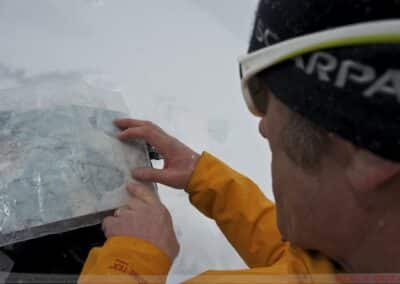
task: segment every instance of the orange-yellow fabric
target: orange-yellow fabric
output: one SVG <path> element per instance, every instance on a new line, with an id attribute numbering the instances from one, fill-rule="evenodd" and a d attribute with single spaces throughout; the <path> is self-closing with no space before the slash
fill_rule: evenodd
<path id="1" fill-rule="evenodd" d="M 143 284 L 152 283 L 164 283 L 172 262 L 168 256 L 156 247 L 146 241 L 130 237 L 115 237 L 108 240 L 102 248 L 96 248 L 91 251 L 83 269 L 79 282 L 79 284 L 128 283 L 126 284 L 135 283 Z"/>
<path id="2" fill-rule="evenodd" d="M 227 238 L 251 269 L 232 271 L 210 271 L 202 274 L 186 283 L 317 283 L 321 281 L 316 274 L 320 275 L 325 283 L 335 283 L 335 267 L 328 259 L 318 254 L 310 254 L 283 241 L 277 227 L 275 206 L 269 201 L 252 181 L 233 170 L 211 155 L 205 152 L 200 158 L 186 190 L 193 205 L 208 217 L 214 219 Z M 132 277 L 124 279 L 121 283 L 163 283 L 166 278 L 146 278 L 145 276 L 157 275 L 166 276 L 170 268 L 171 263 L 167 256 L 157 248 L 146 242 L 133 238 L 120 237 L 111 239 L 101 248 L 93 249 L 83 270 L 80 283 L 117 283 L 115 282 L 105 282 L 99 279 L 95 282 L 90 282 L 90 276 L 117 275 L 124 276 L 129 275 L 129 271 L 133 271 Z M 115 269 L 116 260 L 123 263 L 127 269 Z"/>

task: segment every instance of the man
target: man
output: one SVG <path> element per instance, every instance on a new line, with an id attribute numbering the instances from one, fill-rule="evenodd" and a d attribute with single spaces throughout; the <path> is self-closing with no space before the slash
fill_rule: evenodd
<path id="1" fill-rule="evenodd" d="M 187 283 L 278 283 L 278 277 L 287 276 L 290 283 L 322 283 L 318 275 L 324 274 L 324 281 L 335 282 L 334 273 L 391 273 L 400 271 L 400 247 L 397 236 L 400 232 L 398 201 L 400 197 L 400 68 L 397 58 L 400 51 L 399 1 L 331 0 L 262 0 L 259 5 L 248 56 L 241 59 L 242 83 L 246 100 L 251 111 L 261 117 L 260 132 L 269 142 L 272 154 L 272 175 L 276 207 L 266 199 L 256 185 L 206 152 L 199 155 L 149 122 L 125 119 L 114 122 L 122 131 L 119 137 L 122 141 L 141 138 L 153 145 L 165 158 L 165 169 L 137 169 L 132 173 L 137 180 L 157 182 L 180 189 L 185 189 L 194 205 L 207 216 L 214 219 L 229 240 L 249 266 L 249 270 L 222 272 L 207 272 Z M 109 239 L 105 246 L 92 252 L 85 266 L 81 283 L 91 282 L 89 275 L 102 275 L 98 283 L 106 281 L 104 275 L 116 275 L 124 278 L 125 283 L 153 283 L 162 282 L 179 250 L 168 212 L 158 199 L 140 185 L 129 185 L 128 189 L 134 197 L 129 205 L 104 221 L 105 234 Z"/>

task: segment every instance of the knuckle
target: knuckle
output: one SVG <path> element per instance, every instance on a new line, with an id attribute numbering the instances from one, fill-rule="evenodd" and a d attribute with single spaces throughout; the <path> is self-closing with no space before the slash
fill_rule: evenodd
<path id="1" fill-rule="evenodd" d="M 132 128 L 128 128 L 128 129 L 122 132 L 122 136 L 125 138 L 127 138 L 131 137 L 134 133 L 133 134 L 133 130 Z"/>
<path id="2" fill-rule="evenodd" d="M 128 208 L 126 209 L 124 209 L 121 213 L 121 215 L 120 215 L 123 221 L 128 220 L 129 220 L 129 219 L 132 215 L 133 211 Z"/>
<path id="3" fill-rule="evenodd" d="M 121 227 L 129 225 L 129 220 L 130 218 L 126 215 L 121 215 L 119 219 L 119 227 Z"/>
<path id="4" fill-rule="evenodd" d="M 147 131 L 152 132 L 156 132 L 156 133 L 160 131 L 161 129 L 158 125 L 151 121 L 145 121 L 143 125 L 143 127 L 147 129 Z"/>
<path id="5" fill-rule="evenodd" d="M 132 223 L 130 224 L 134 223 L 134 220 L 136 216 L 136 212 L 132 211 L 134 210 L 129 210 L 124 217 L 124 218 L 128 219 L 126 220 L 130 222 L 128 223 Z"/>
<path id="6" fill-rule="evenodd" d="M 142 139 L 146 137 L 147 137 L 147 131 L 145 127 L 143 127 L 139 128 L 131 129 L 131 134 L 132 132 L 131 136 L 136 138 L 140 138 Z"/>
<path id="7" fill-rule="evenodd" d="M 134 128 L 130 128 L 127 130 L 127 134 L 131 136 L 135 136 L 136 135 L 141 132 L 139 131 L 141 130 Z"/>
<path id="8" fill-rule="evenodd" d="M 139 132 L 141 136 L 145 136 L 146 134 L 146 136 L 151 132 L 151 128 L 149 126 L 145 125 L 146 126 L 143 126 L 139 128 L 138 129 L 137 131 Z"/>
<path id="9" fill-rule="evenodd" d="M 127 118 L 123 118 L 118 120 L 117 119 L 118 123 L 123 124 L 123 125 L 128 127 L 132 125 L 133 123 L 132 124 L 132 119 Z"/>
<path id="10" fill-rule="evenodd" d="M 123 218 L 125 215 L 126 217 L 127 211 L 124 207 L 123 209 L 119 209 L 118 216 L 117 217 Z"/>
<path id="11" fill-rule="evenodd" d="M 151 133 L 153 131 L 153 127 L 150 125 L 147 124 L 143 126 L 142 129 L 145 130 L 146 133 Z"/>
<path id="12" fill-rule="evenodd" d="M 154 126 L 154 123 L 151 121 L 146 120 L 145 122 L 144 120 L 144 126 L 151 128 L 155 127 Z"/>
<path id="13" fill-rule="evenodd" d="M 103 222 L 103 228 L 105 229 L 109 229 L 111 227 L 111 223 L 112 221 L 110 217 L 108 217 L 104 219 Z"/>
<path id="14" fill-rule="evenodd" d="M 158 130 L 154 128 L 150 128 L 148 132 L 150 137 L 156 138 L 159 132 Z"/>

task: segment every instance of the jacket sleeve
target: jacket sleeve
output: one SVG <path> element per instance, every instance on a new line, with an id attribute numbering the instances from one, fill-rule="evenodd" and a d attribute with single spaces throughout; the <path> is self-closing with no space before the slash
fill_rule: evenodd
<path id="1" fill-rule="evenodd" d="M 333 262 L 323 255 L 316 252 L 310 253 L 294 246 L 287 245 L 281 258 L 272 265 L 267 267 L 254 268 L 245 270 L 213 271 L 207 271 L 183 283 L 186 284 L 230 284 L 234 283 L 238 284 L 261 283 L 265 284 L 288 283 L 298 283 L 330 283 L 335 284 L 342 283 L 338 280 L 341 278 L 345 279 L 344 270 L 338 269 Z M 336 273 L 342 273 L 343 276 L 336 276 Z"/>
<path id="2" fill-rule="evenodd" d="M 167 275 L 172 263 L 169 257 L 160 250 L 151 244 L 143 240 L 137 239 L 130 237 L 113 237 L 107 241 L 103 247 L 92 249 L 85 264 L 78 283 L 81 284 L 103 284 L 107 283 L 144 284 L 156 283 L 158 284 L 165 283 Z"/>
<path id="3" fill-rule="evenodd" d="M 278 230 L 276 220 L 276 212 L 274 204 L 266 198 L 257 186 L 250 180 L 232 169 L 211 155 L 205 152 L 200 158 L 186 190 L 189 194 L 191 203 L 204 214 L 210 218 L 214 219 L 224 234 L 250 268 L 270 266 L 278 261 L 282 256 L 288 244 L 281 240 L 281 236 Z"/>

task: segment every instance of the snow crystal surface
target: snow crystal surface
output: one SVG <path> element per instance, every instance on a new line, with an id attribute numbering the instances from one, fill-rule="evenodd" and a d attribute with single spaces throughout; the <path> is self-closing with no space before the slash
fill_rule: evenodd
<path id="1" fill-rule="evenodd" d="M 0 89 L 15 85 L 19 82 L 10 75 L 23 73 L 35 75 L 57 71 L 96 71 L 107 74 L 108 79 L 123 93 L 130 109 L 130 116 L 156 122 L 167 131 L 200 152 L 206 150 L 225 160 L 228 164 L 252 178 L 265 192 L 268 197 L 272 197 L 268 166 L 270 157 L 267 144 L 258 134 L 257 119 L 253 118 L 247 110 L 241 94 L 237 62 L 237 57 L 246 51 L 257 0 L 218 1 L 202 0 L 141 1 L 123 0 L 73 0 L 63 1 L 41 0 L 30 1 L 16 0 L 0 0 L 0 32 L 2 43 L 0 51 L 0 62 L 9 67 L 4 80 L 0 82 Z M 180 255 L 173 267 L 172 274 L 184 276 L 171 276 L 170 283 L 176 283 L 180 280 L 210 269 L 231 269 L 244 268 L 244 264 L 214 223 L 198 213 L 189 202 L 186 193 L 159 186 L 159 193 L 171 212 L 181 246 Z"/>

